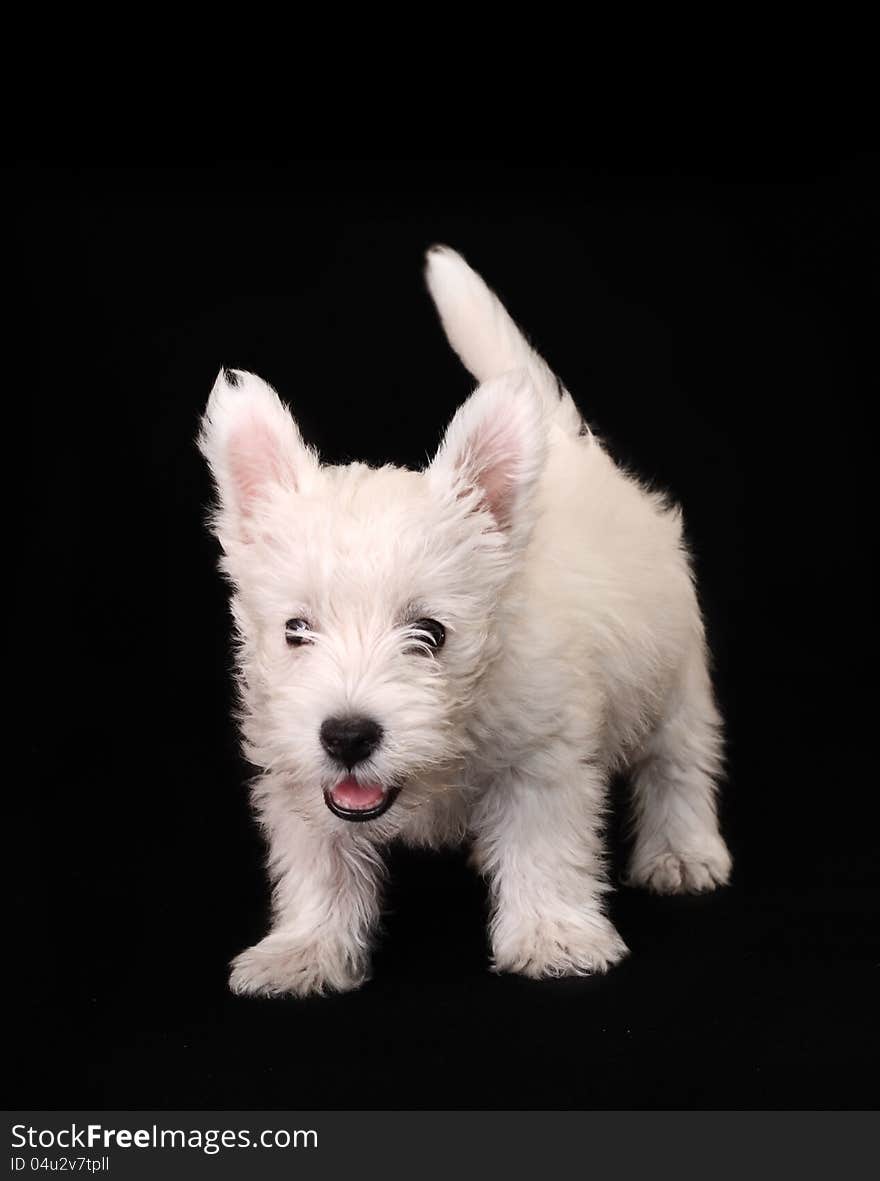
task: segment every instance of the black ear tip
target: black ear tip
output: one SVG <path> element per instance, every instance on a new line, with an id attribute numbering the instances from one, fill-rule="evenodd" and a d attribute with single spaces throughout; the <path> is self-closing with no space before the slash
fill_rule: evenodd
<path id="1" fill-rule="evenodd" d="M 233 369 L 223 366 L 222 371 L 226 383 L 233 388 L 239 388 L 240 383 L 237 372 Z"/>

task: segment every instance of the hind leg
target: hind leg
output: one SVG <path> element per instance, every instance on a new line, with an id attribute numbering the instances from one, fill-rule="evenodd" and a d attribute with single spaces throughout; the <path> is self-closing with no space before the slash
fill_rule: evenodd
<path id="1" fill-rule="evenodd" d="M 715 705 L 702 653 L 687 676 L 681 697 L 646 745 L 632 771 L 634 843 L 627 880 L 660 893 L 702 892 L 728 882 L 732 860 L 719 830 L 715 800 L 721 765 L 721 721 Z"/>

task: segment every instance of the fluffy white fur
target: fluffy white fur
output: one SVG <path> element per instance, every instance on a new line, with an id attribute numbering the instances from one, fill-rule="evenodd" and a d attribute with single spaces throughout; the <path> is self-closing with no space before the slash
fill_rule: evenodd
<path id="1" fill-rule="evenodd" d="M 428 254 L 427 282 L 454 350 L 482 384 L 455 415 L 436 458 L 425 471 L 321 466 L 272 388 L 250 373 L 223 371 L 211 395 L 199 440 L 219 491 L 214 524 L 232 586 L 245 746 L 248 758 L 263 770 L 254 788 L 254 803 L 268 838 L 275 916 L 269 935 L 234 960 L 230 984 L 237 993 L 298 994 L 354 988 L 365 979 L 380 910 L 384 846 L 394 838 L 425 846 L 467 840 L 492 894 L 491 944 L 494 968 L 536 977 L 604 971 L 627 952 L 603 908 L 602 814 L 609 775 L 625 767 L 632 775 L 635 824 L 629 880 L 662 892 L 711 889 L 727 881 L 732 864 L 716 821 L 715 794 L 721 759 L 721 728 L 710 685 L 703 628 L 677 511 L 616 467 L 584 424 L 571 398 L 529 346 L 493 293 L 455 251 L 437 247 Z M 323 795 L 342 775 L 318 739 L 323 719 L 349 713 L 371 716 L 385 729 L 379 748 L 353 771 L 359 781 L 401 788 L 394 804 L 378 819 L 351 824 L 326 808 Z M 437 653 L 414 650 L 409 625 L 426 616 L 444 623 L 448 639 Z M 285 620 L 306 618 L 311 643 L 291 649 L 285 641 Z"/>

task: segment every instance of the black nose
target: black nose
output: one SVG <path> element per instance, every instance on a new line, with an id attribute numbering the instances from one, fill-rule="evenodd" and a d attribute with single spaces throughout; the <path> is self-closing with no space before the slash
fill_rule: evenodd
<path id="1" fill-rule="evenodd" d="M 367 758 L 375 749 L 382 737 L 382 727 L 372 719 L 358 716 L 350 716 L 326 719 L 322 724 L 320 730 L 320 738 L 326 752 L 350 769 Z"/>

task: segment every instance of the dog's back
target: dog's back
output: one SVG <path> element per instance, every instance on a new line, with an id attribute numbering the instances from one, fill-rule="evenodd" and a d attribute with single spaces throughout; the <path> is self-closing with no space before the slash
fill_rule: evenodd
<path id="1" fill-rule="evenodd" d="M 664 496 L 647 490 L 612 461 L 547 363 L 532 348 L 496 295 L 458 253 L 445 247 L 433 247 L 427 256 L 426 279 L 450 343 L 472 375 L 484 383 L 512 370 L 524 370 L 541 395 L 547 421 L 548 454 L 537 497 L 537 513 L 525 561 L 506 601 L 510 617 L 503 631 L 514 643 L 494 673 L 503 690 L 497 697 L 509 702 L 510 684 L 519 685 L 526 700 L 517 705 L 542 726 L 543 676 L 570 682 L 569 700 L 580 702 L 592 733 L 582 739 L 595 741 L 595 717 L 604 717 L 600 747 L 590 753 L 617 767 L 636 756 L 663 715 L 669 696 L 675 693 L 692 658 L 702 659 L 703 628 L 682 536 L 681 514 Z M 516 675 L 523 650 L 529 652 L 530 677 Z"/>

